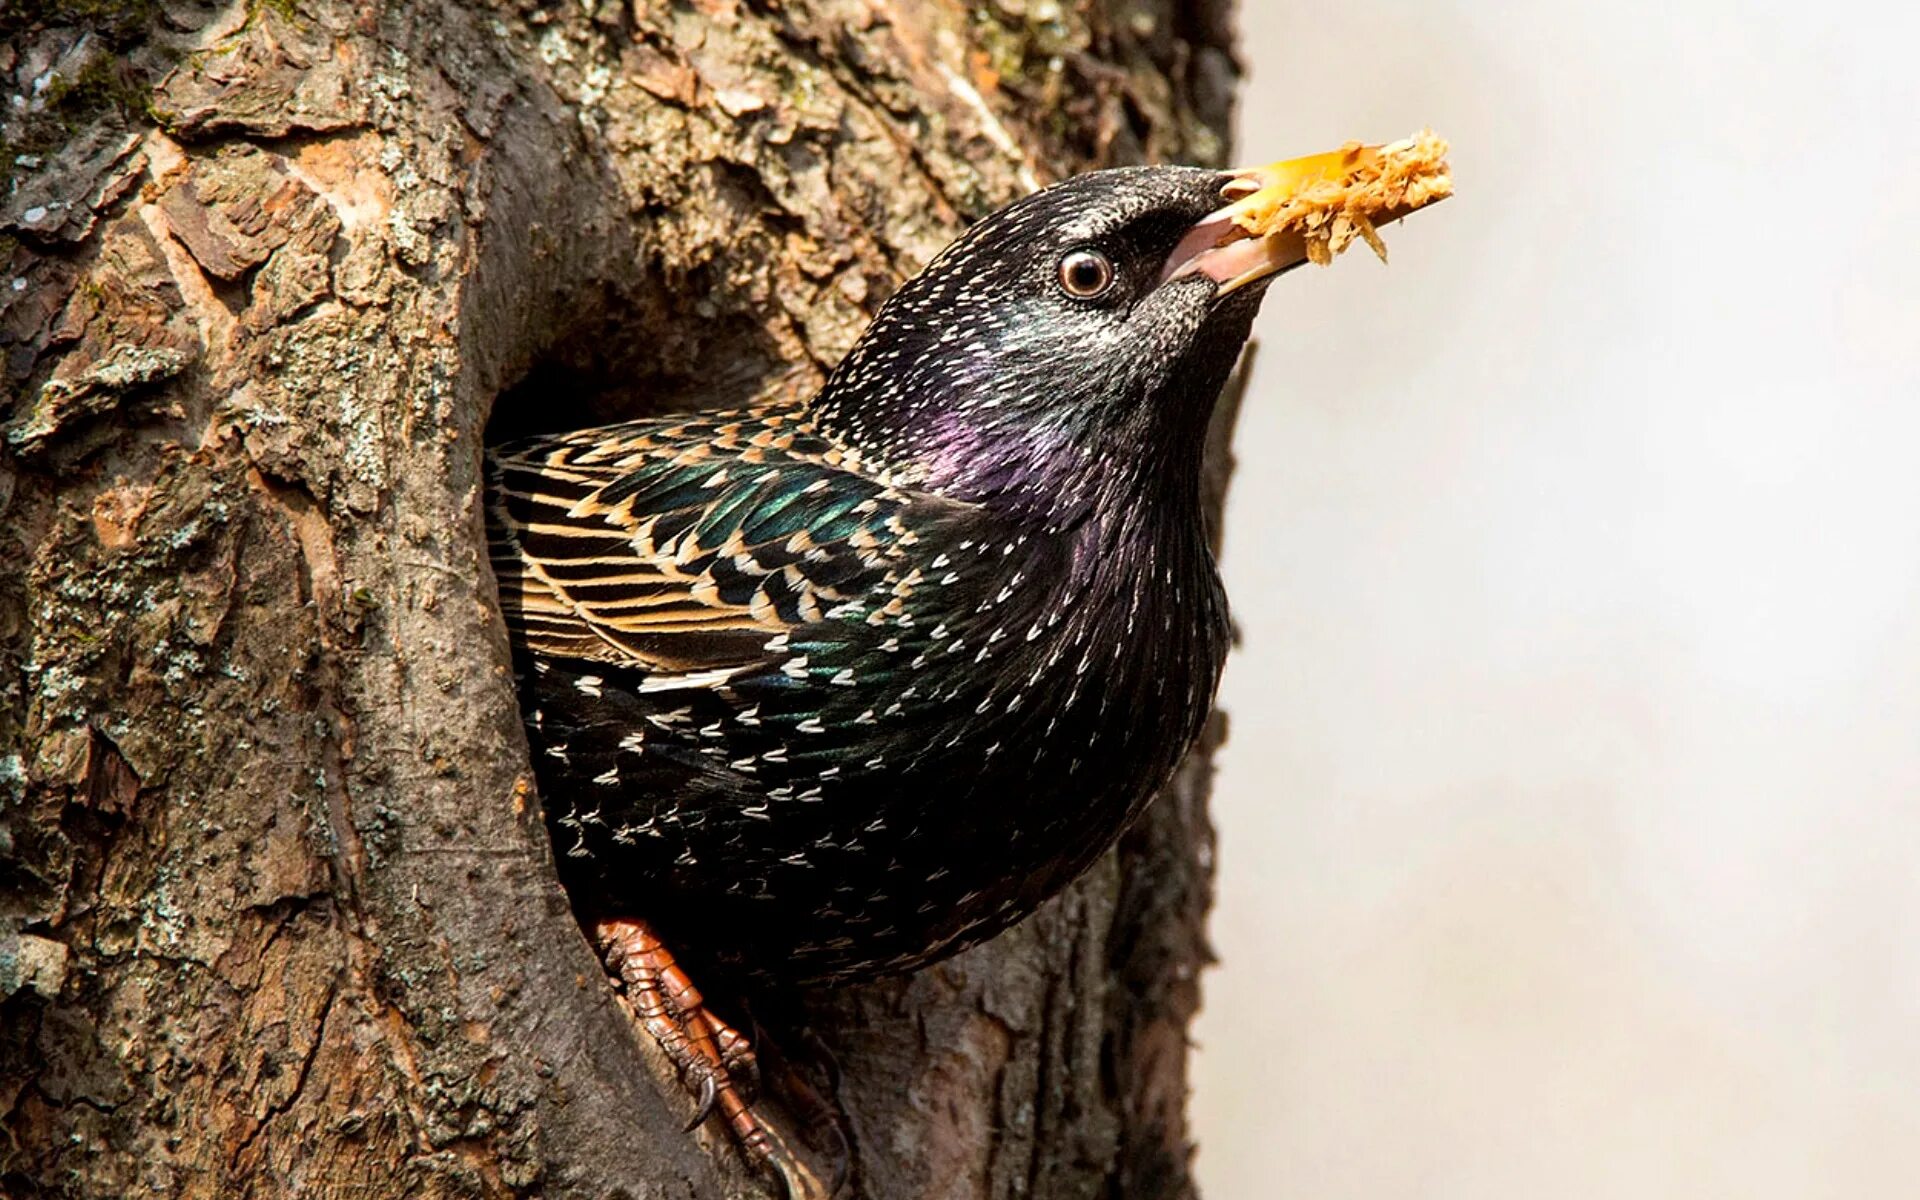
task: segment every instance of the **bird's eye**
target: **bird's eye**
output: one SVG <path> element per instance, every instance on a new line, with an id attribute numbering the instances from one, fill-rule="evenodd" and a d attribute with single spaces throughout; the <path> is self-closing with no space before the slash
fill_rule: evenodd
<path id="1" fill-rule="evenodd" d="M 1103 254 L 1095 250 L 1080 249 L 1069 252 L 1059 262 L 1058 275 L 1060 286 L 1068 295 L 1078 299 L 1093 299 L 1105 293 L 1112 285 L 1115 274 L 1112 262 Z"/>

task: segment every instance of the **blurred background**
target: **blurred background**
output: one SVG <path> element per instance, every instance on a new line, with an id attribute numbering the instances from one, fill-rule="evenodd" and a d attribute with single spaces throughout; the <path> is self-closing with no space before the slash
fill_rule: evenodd
<path id="1" fill-rule="evenodd" d="M 1260 360 L 1242 418 L 1224 565 L 1244 639 L 1223 686 L 1232 729 L 1217 788 L 1220 888 L 1195 1084 L 1200 1179 L 1210 1200 L 1920 1196 L 1920 248 L 1920 18 L 1911 6 L 1632 1 L 1596 6 L 1369 0 L 1332 5 L 1245 3 L 1240 158 L 1251 163 L 1434 127 L 1453 141 L 1457 197 L 1385 233 L 1395 260 L 1384 269 L 1360 249 L 1326 272 L 1307 267 L 1274 286 L 1259 328 Z"/>

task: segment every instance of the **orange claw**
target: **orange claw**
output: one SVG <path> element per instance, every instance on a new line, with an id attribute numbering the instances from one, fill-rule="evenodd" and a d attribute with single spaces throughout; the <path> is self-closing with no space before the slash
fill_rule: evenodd
<path id="1" fill-rule="evenodd" d="M 733 1138 L 754 1164 L 770 1169 L 779 1178 L 789 1200 L 831 1200 L 845 1178 L 844 1159 L 837 1167 L 833 1184 L 827 1187 L 795 1154 L 777 1128 L 762 1121 L 742 1094 L 738 1081 L 757 1074 L 757 1060 L 748 1039 L 709 1011 L 700 992 L 648 923 L 637 918 L 611 918 L 592 921 L 588 927 L 609 971 L 623 984 L 631 1011 L 673 1064 L 683 1083 L 694 1092 L 696 1111 L 687 1126 L 689 1133 L 717 1110 Z"/>
<path id="2" fill-rule="evenodd" d="M 690 1131 L 718 1110 L 738 1144 L 756 1161 L 771 1166 L 785 1178 L 796 1164 L 780 1161 L 790 1157 L 747 1102 L 734 1078 L 754 1071 L 754 1057 L 748 1039 L 707 1010 L 700 991 L 647 923 L 634 917 L 596 920 L 590 930 L 610 971 L 621 981 L 637 1018 L 667 1056 L 696 1097 L 696 1113 L 686 1128 Z"/>

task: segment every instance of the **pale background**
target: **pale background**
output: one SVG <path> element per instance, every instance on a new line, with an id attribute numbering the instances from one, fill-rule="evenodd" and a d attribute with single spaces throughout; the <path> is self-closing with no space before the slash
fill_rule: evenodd
<path id="1" fill-rule="evenodd" d="M 1366 0 L 1329 4 L 1246 2 L 1241 158 L 1255 162 L 1433 126 L 1455 142 L 1457 198 L 1388 232 L 1392 267 L 1355 254 L 1281 280 L 1266 302 L 1257 379 L 1244 412 L 1225 566 L 1245 640 L 1223 687 L 1233 729 L 1217 789 L 1220 889 L 1195 1085 L 1201 1180 L 1210 1200 L 1920 1197 L 1920 83 L 1920 16 L 1896 5 L 1617 2 L 1591 6 Z"/>

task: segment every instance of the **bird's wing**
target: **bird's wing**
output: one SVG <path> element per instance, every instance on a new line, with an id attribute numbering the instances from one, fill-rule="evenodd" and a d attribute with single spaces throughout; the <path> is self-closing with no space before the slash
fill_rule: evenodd
<path id="1" fill-rule="evenodd" d="M 506 620 L 520 643 L 534 655 L 614 663 L 661 676 L 661 686 L 683 686 L 711 671 L 713 683 L 778 655 L 782 633 L 826 619 L 885 621 L 917 583 L 909 552 L 929 503 L 844 467 L 831 446 L 788 409 L 649 421 L 523 441 L 493 450 L 488 461 L 490 546 Z"/>

